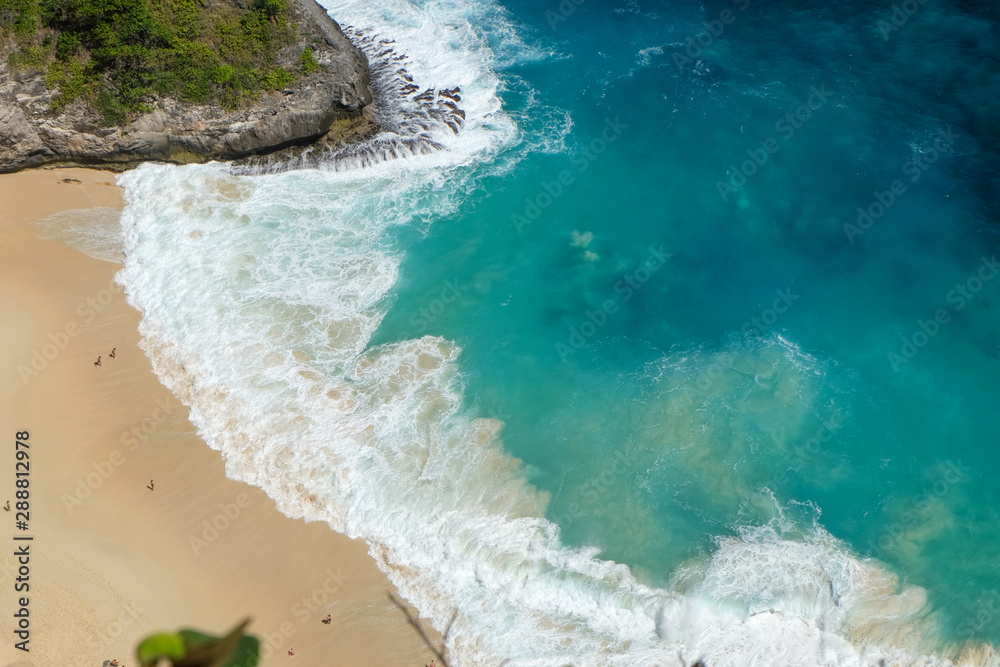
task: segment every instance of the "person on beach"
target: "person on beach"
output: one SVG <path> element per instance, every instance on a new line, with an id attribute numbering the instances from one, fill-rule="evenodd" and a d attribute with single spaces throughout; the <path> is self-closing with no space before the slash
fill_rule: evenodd
<path id="1" fill-rule="evenodd" d="M 4 510 L 8 512 L 11 511 L 10 505 L 10 501 L 8 500 L 6 503 L 5 507 L 4 505 Z"/>
<path id="2" fill-rule="evenodd" d="M 325 619 L 322 619 L 322 623 L 330 625 L 332 621 L 331 615 L 328 614 Z M 9 500 L 8 503 L 9 505 Z"/>
<path id="3" fill-rule="evenodd" d="M 151 479 L 149 484 L 148 484 L 146 488 L 147 488 L 151 491 L 155 490 L 154 489 L 154 483 L 152 479 Z"/>
<path id="4" fill-rule="evenodd" d="M 295 656 L 294 649 L 290 648 L 288 651 L 288 655 L 291 656 Z"/>
<path id="5" fill-rule="evenodd" d="M 113 667 L 118 667 L 119 663 L 117 660 L 118 659 L 112 659 L 109 664 Z"/>
<path id="6" fill-rule="evenodd" d="M 100 367 L 101 365 L 101 356 L 99 355 L 97 359 L 94 363 L 95 368 L 96 367 Z"/>
<path id="7" fill-rule="evenodd" d="M 109 358 L 115 358 L 116 354 L 116 347 L 114 347 L 109 354 Z"/>

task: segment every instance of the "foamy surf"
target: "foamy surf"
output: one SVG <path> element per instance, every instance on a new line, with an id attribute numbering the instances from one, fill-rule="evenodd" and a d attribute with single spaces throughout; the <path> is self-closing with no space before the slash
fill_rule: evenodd
<path id="1" fill-rule="evenodd" d="M 463 415 L 457 347 L 442 338 L 428 337 L 368 349 L 367 343 L 380 323 L 398 268 L 398 254 L 382 246 L 385 227 L 396 222 L 380 207 L 418 190 L 400 174 L 376 189 L 333 174 L 303 173 L 237 178 L 214 165 L 182 168 L 143 167 L 122 177 L 129 204 L 124 217 L 127 259 L 121 277 L 130 301 L 143 313 L 142 342 L 163 382 L 186 404 L 206 441 L 225 455 L 228 475 L 264 488 L 286 515 L 327 522 L 335 529 L 367 540 L 376 559 L 405 596 L 441 628 L 458 612 L 449 641 L 456 665 L 529 665 L 670 664 L 680 654 L 716 665 L 801 665 L 950 664 L 914 654 L 928 637 L 926 607 L 920 589 L 902 588 L 874 564 L 860 561 L 818 527 L 810 537 L 788 540 L 772 529 L 747 529 L 737 538 L 724 538 L 707 562 L 688 566 L 673 591 L 641 585 L 624 566 L 598 559 L 595 551 L 562 548 L 558 527 L 542 517 L 547 499 L 527 483 L 516 461 L 503 452 L 499 422 Z"/>
<path id="2" fill-rule="evenodd" d="M 104 261 L 117 263 L 121 261 L 122 238 L 121 234 L 120 213 L 116 208 L 102 207 L 63 211 L 34 222 L 31 226 L 40 238 L 57 239 L 92 258 Z"/>
<path id="3" fill-rule="evenodd" d="M 219 164 L 185 167 L 145 166 L 121 177 L 128 205 L 122 219 L 126 260 L 120 279 L 132 304 L 142 313 L 142 344 L 160 378 L 191 410 L 192 419 L 209 445 L 223 453 L 229 476 L 262 487 L 286 515 L 315 520 L 368 542 L 373 556 L 403 594 L 441 629 L 453 618 L 449 646 L 454 665 L 670 665 L 702 659 L 707 665 L 949 665 L 949 661 L 919 654 L 934 643 L 933 619 L 920 588 L 903 586 L 875 562 L 859 559 L 819 526 L 795 527 L 777 507 L 773 522 L 741 528 L 704 558 L 683 565 L 666 589 L 644 585 L 623 565 L 598 558 L 597 550 L 564 548 L 557 525 L 544 518 L 548 498 L 528 483 L 517 460 L 503 452 L 500 422 L 463 413 L 460 350 L 450 341 L 432 336 L 374 347 L 369 344 L 391 302 L 402 253 L 386 234 L 393 226 L 419 224 L 454 211 L 470 194 L 478 170 L 509 159 L 504 152 L 520 147 L 517 125 L 500 107 L 491 52 L 477 24 L 512 40 L 513 29 L 496 6 L 436 2 L 379 4 L 347 2 L 329 6 L 338 18 L 393 39 L 411 59 L 413 75 L 437 87 L 462 86 L 466 118 L 461 133 L 441 133 L 442 150 L 371 164 L 366 169 L 235 176 Z M 802 355 L 786 341 L 769 339 L 767 352 L 799 364 Z M 996 664 L 985 649 L 974 664 Z"/>

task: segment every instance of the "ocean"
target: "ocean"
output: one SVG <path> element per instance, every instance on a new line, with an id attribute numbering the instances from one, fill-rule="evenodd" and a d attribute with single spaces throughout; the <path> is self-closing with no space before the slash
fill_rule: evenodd
<path id="1" fill-rule="evenodd" d="M 201 436 L 225 457 L 228 476 L 262 487 L 284 512 L 362 539 L 403 596 L 448 634 L 453 665 L 774 665 L 996 665 L 1000 631 L 1000 514 L 997 409 L 1000 404 L 1000 293 L 998 250 L 1000 53 L 997 5 L 964 0 L 834 1 L 469 0 L 324 0 L 324 5 L 372 58 L 384 132 L 364 148 L 311 157 L 311 167 L 265 174 L 224 164 L 140 167 L 119 177 L 128 203 L 121 222 L 126 263 L 118 279 L 141 316 L 142 345 L 160 378 L 188 407 Z"/>

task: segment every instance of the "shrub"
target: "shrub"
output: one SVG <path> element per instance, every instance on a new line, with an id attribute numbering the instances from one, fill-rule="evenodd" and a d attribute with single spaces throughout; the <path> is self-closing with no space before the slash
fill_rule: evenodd
<path id="1" fill-rule="evenodd" d="M 216 103 L 229 109 L 242 105 L 265 90 L 284 88 L 296 77 L 275 64 L 275 51 L 293 41 L 284 0 L 255 0 L 249 9 L 199 0 L 0 0 L 0 33 L 17 35 L 18 47 L 8 59 L 10 67 L 47 66 L 46 86 L 59 91 L 50 108 L 57 113 L 81 96 L 100 111 L 106 125 L 121 124 L 134 114 L 146 112 L 153 94 L 173 96 L 193 102 Z M 310 51 L 311 65 L 301 60 L 303 72 L 318 67 Z"/>
<path id="2" fill-rule="evenodd" d="M 46 61 L 48 51 L 46 48 L 28 44 L 12 52 L 8 58 L 8 65 L 15 69 L 22 68 L 37 67 L 43 65 Z"/>
<path id="3" fill-rule="evenodd" d="M 307 47 L 304 50 L 299 59 L 302 72 L 305 76 L 309 76 L 319 68 L 319 65 L 315 58 L 311 49 Z"/>
<path id="4" fill-rule="evenodd" d="M 255 0 L 254 7 L 258 10 L 263 12 L 268 17 L 281 15 L 285 13 L 286 8 L 284 0 Z"/>
<path id="5" fill-rule="evenodd" d="M 0 0 L 0 32 L 9 32 L 22 37 L 35 34 L 41 25 L 38 11 L 37 0 Z"/>

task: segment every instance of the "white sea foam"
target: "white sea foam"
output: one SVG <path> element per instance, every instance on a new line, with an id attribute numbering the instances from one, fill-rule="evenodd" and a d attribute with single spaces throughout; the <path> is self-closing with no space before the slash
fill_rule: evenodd
<path id="1" fill-rule="evenodd" d="M 479 170 L 520 140 L 515 122 L 498 106 L 488 37 L 514 40 L 501 10 L 492 4 L 331 2 L 337 17 L 394 37 L 426 81 L 439 86 L 463 85 L 470 121 L 443 151 L 354 171 L 235 176 L 219 165 L 142 167 L 120 177 L 128 204 L 122 219 L 127 260 L 120 276 L 130 302 L 142 312 L 142 343 L 162 381 L 191 408 L 192 419 L 210 446 L 223 452 L 229 476 L 262 487 L 288 516 L 317 520 L 368 541 L 373 555 L 402 593 L 441 629 L 458 612 L 449 640 L 454 665 L 674 665 L 700 657 L 709 665 L 802 665 L 950 664 L 915 654 L 930 631 L 921 589 L 901 586 L 874 563 L 858 559 L 818 526 L 793 534 L 782 518 L 720 540 L 714 552 L 679 569 L 669 590 L 642 585 L 625 566 L 597 558 L 596 550 L 563 548 L 558 526 L 542 518 L 548 499 L 526 481 L 517 461 L 503 452 L 499 422 L 463 414 L 458 347 L 435 336 L 372 347 L 368 344 L 386 311 L 401 258 L 385 233 L 393 225 L 422 223 L 460 206 Z M 806 365 L 810 360 L 785 340 L 772 353 Z"/>
<path id="2" fill-rule="evenodd" d="M 40 238 L 60 240 L 77 250 L 95 259 L 117 263 L 121 261 L 122 238 L 121 234 L 120 213 L 117 209 L 106 207 L 96 207 L 85 209 L 77 209 L 58 212 L 35 222 L 31 226 Z"/>

